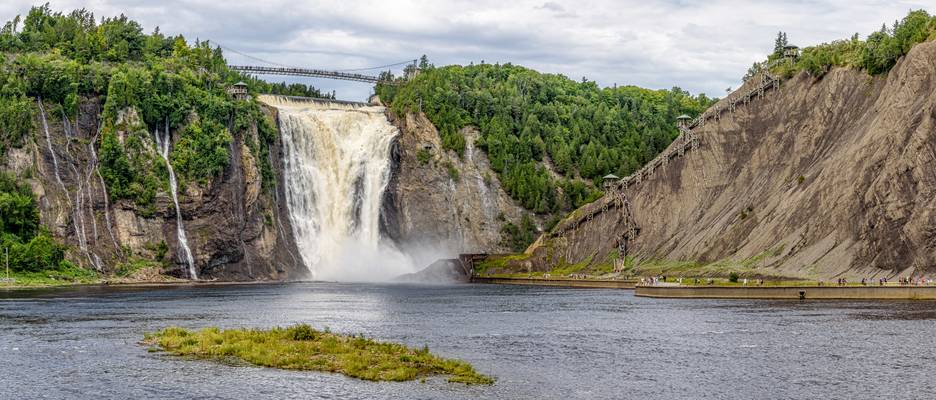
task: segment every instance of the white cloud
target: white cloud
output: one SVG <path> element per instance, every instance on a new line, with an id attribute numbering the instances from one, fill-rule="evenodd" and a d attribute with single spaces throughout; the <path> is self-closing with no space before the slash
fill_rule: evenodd
<path id="1" fill-rule="evenodd" d="M 727 0 L 693 1 L 538 0 L 509 2 L 488 0 L 442 2 L 410 0 L 373 2 L 345 0 L 297 1 L 240 1 L 172 0 L 156 3 L 144 0 L 60 0 L 51 2 L 53 9 L 65 11 L 85 7 L 100 17 L 124 13 L 143 24 L 148 31 L 158 25 L 164 33 L 181 33 L 190 39 L 206 39 L 282 64 L 343 69 L 381 65 L 427 55 L 436 64 L 479 62 L 513 62 L 546 72 L 563 73 L 577 80 L 584 76 L 602 85 L 631 84 L 654 88 L 679 87 L 718 96 L 729 86 L 735 86 L 749 65 L 770 51 L 775 32 L 785 30 L 794 44 L 808 45 L 847 37 L 856 32 L 864 35 L 907 14 L 907 10 L 934 6 L 921 1 L 853 0 L 794 0 L 766 2 Z M 371 90 L 366 85 L 328 80 L 304 80 L 326 90 L 336 90 L 340 98 L 361 99 Z M 17 14 L 25 15 L 32 2 L 25 0 L 8 0 L 0 5 L 0 18 L 8 20 Z M 246 63 L 252 61 L 228 52 L 229 60 Z"/>

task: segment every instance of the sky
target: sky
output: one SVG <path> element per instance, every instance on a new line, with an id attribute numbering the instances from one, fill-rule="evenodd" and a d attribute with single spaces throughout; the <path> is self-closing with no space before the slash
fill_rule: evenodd
<path id="1" fill-rule="evenodd" d="M 267 65 L 257 59 L 289 66 L 343 70 L 374 67 L 414 59 L 425 54 L 434 65 L 511 62 L 545 72 L 563 74 L 575 80 L 586 78 L 602 86 L 633 85 L 656 89 L 676 87 L 721 98 L 729 87 L 737 86 L 748 67 L 771 52 L 777 31 L 786 31 L 790 42 L 801 47 L 846 38 L 858 32 L 862 37 L 904 16 L 909 10 L 922 8 L 936 13 L 936 0 L 797 0 L 751 1 L 721 0 L 609 1 L 595 0 L 507 1 L 499 0 L 443 1 L 389 0 L 375 1 L 247 0 L 63 0 L 49 2 L 53 10 L 64 11 L 85 7 L 99 18 L 124 14 L 142 24 L 146 33 L 158 26 L 164 34 L 182 34 L 191 41 L 197 38 L 221 45 L 230 64 Z M 313 85 L 346 100 L 364 100 L 373 89 L 369 84 L 310 78 L 264 77 L 273 81 L 297 81 Z M 5 0 L 0 5 L 0 18 L 5 21 L 26 14 L 35 1 Z"/>

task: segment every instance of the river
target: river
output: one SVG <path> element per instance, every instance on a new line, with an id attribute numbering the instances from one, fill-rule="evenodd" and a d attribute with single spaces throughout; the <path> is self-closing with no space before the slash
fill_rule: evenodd
<path id="1" fill-rule="evenodd" d="M 628 398 L 651 399 L 698 398 L 933 398 L 932 376 L 936 369 L 936 308 L 932 302 L 803 302 L 647 299 L 634 297 L 631 291 L 550 288 L 489 285 L 430 286 L 320 283 L 145 288 L 74 288 L 0 292 L 0 399 L 114 398 L 307 399 L 581 399 Z M 147 351 L 137 343 L 144 333 L 172 325 L 193 328 L 215 325 L 223 327 L 267 327 L 299 323 L 419 346 L 425 344 L 438 355 L 463 359 L 498 380 L 494 386 L 462 386 L 435 377 L 424 382 L 380 383 L 362 381 L 335 374 L 289 371 L 181 359 Z"/>

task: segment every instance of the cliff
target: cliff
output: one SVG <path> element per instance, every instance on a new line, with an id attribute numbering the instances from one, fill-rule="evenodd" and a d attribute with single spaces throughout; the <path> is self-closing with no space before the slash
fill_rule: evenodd
<path id="1" fill-rule="evenodd" d="M 556 229 L 567 228 L 562 234 L 544 237 L 527 251 L 534 266 L 544 271 L 559 265 L 616 263 L 616 269 L 623 274 L 664 273 L 694 275 L 726 275 L 731 271 L 747 276 L 776 276 L 807 279 L 854 278 L 936 273 L 936 84 L 936 42 L 916 45 L 886 76 L 873 77 L 856 70 L 837 68 L 818 79 L 802 72 L 757 99 L 692 130 L 699 139 L 699 147 L 671 161 L 648 178 L 622 191 L 631 207 L 618 207 L 619 201 L 609 195 L 582 208 Z M 632 213 L 637 235 L 626 242 L 626 261 L 617 253 L 621 238 L 628 226 L 626 209 Z"/>
<path id="2" fill-rule="evenodd" d="M 444 150 L 437 130 L 423 114 L 409 113 L 400 118 L 388 112 L 388 117 L 401 131 L 392 148 L 391 158 L 393 165 L 391 179 L 386 192 L 381 217 L 381 230 L 422 265 L 426 265 L 438 258 L 463 253 L 500 253 L 508 250 L 501 240 L 501 229 L 507 221 L 518 222 L 525 212 L 501 187 L 495 172 L 490 168 L 486 154 L 474 145 L 480 134 L 474 127 L 463 128 L 460 133 L 466 138 L 466 150 L 463 158 Z"/>
<path id="3" fill-rule="evenodd" d="M 22 148 L 10 148 L 1 168 L 27 179 L 39 202 L 42 224 L 70 248 L 67 258 L 85 267 L 112 274 L 120 266 L 139 259 L 165 264 L 164 274 L 186 276 L 177 238 L 175 209 L 166 187 L 160 188 L 151 207 L 140 207 L 131 199 L 114 200 L 109 196 L 98 166 L 101 104 L 97 97 L 81 99 L 76 119 L 71 120 L 37 111 L 33 133 Z M 281 171 L 275 169 L 278 184 L 267 190 L 262 189 L 258 161 L 245 142 L 246 136 L 256 138 L 257 132 L 255 125 L 246 131 L 233 133 L 228 165 L 221 174 L 206 184 L 189 183 L 180 195 L 180 210 L 200 279 L 242 280 L 291 279 L 302 277 L 306 271 L 298 258 L 284 204 L 280 202 L 282 183 Z M 156 144 L 151 136 L 143 139 L 143 151 L 156 156 Z M 271 164 L 279 165 L 279 143 L 270 148 Z"/>

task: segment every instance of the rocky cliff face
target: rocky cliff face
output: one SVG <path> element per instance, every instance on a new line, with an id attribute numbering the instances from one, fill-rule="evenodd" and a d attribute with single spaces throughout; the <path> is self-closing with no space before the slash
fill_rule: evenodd
<path id="1" fill-rule="evenodd" d="M 39 201 L 42 223 L 57 237 L 71 246 L 68 257 L 80 265 L 111 273 L 117 265 L 135 259 L 162 261 L 169 265 L 167 273 L 185 276 L 177 242 L 175 209 L 165 187 L 160 191 L 153 206 L 143 210 L 130 199 L 114 200 L 109 197 L 98 168 L 97 147 L 100 124 L 99 117 L 101 105 L 98 99 L 82 99 L 76 120 L 70 121 L 61 116 L 37 112 L 36 130 L 24 148 L 10 150 L 2 168 L 27 178 Z M 258 162 L 245 143 L 245 135 L 258 135 L 255 128 L 245 132 L 234 132 L 230 150 L 231 159 L 223 174 L 204 187 L 191 183 L 180 196 L 181 212 L 200 278 L 234 280 L 290 279 L 301 277 L 306 271 L 297 255 L 285 207 L 281 202 L 282 176 L 278 170 L 276 190 L 262 191 Z M 270 151 L 272 165 L 279 165 L 279 144 L 274 144 Z M 155 144 L 150 137 L 146 150 L 155 152 Z M 167 245 L 168 251 L 159 250 L 162 241 Z"/>
<path id="2" fill-rule="evenodd" d="M 629 244 L 628 255 L 635 257 L 637 272 L 654 270 L 649 266 L 668 266 L 672 272 L 687 271 L 705 274 L 727 274 L 727 270 L 749 275 L 819 278 L 936 274 L 936 42 L 917 45 L 887 76 L 871 78 L 863 72 L 837 68 L 818 80 L 802 72 L 769 94 L 693 131 L 701 140 L 700 147 L 673 161 L 649 178 L 624 190 L 640 233 Z M 576 227 L 555 238 L 545 238 L 529 250 L 537 267 L 545 270 L 558 263 L 599 262 L 616 257 L 618 240 L 626 226 L 623 210 L 610 195 L 577 211 L 576 216 L 595 215 L 590 218 L 570 218 L 565 224 Z"/>
<path id="3" fill-rule="evenodd" d="M 423 114 L 408 114 L 400 119 L 388 113 L 388 117 L 402 132 L 392 147 L 393 172 L 386 193 L 381 216 L 381 228 L 385 235 L 392 238 L 403 250 L 425 265 L 441 256 L 475 252 L 494 253 L 508 251 L 501 243 L 501 228 L 508 221 L 518 222 L 525 212 L 501 189 L 496 173 L 490 169 L 485 153 L 473 145 L 480 134 L 475 128 L 467 127 L 460 132 L 466 137 L 467 145 L 464 157 L 460 158 L 452 152 L 443 151 L 440 136 L 430 121 Z"/>

